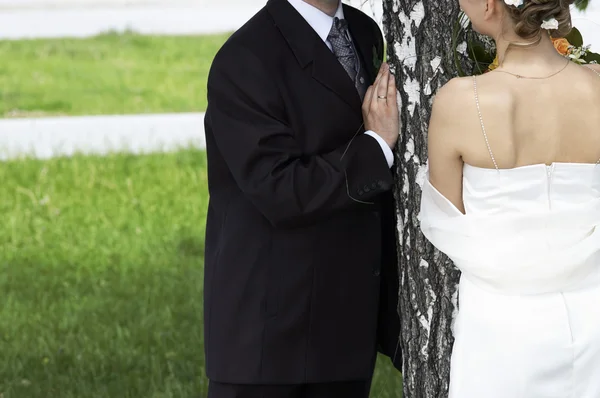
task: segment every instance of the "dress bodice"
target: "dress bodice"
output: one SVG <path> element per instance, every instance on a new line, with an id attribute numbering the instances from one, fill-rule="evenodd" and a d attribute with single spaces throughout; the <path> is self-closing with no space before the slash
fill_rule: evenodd
<path id="1" fill-rule="evenodd" d="M 420 218 L 422 232 L 435 246 L 450 257 L 459 269 L 488 288 L 507 293 L 536 293 L 558 291 L 582 280 L 600 263 L 600 165 L 588 164 L 556 163 L 550 166 L 541 164 L 509 169 L 485 169 L 465 165 L 463 176 L 463 197 L 466 214 L 461 212 L 426 180 L 423 189 Z"/>
<path id="2" fill-rule="evenodd" d="M 539 213 L 566 210 L 589 202 L 600 197 L 600 165 L 571 163 L 555 163 L 551 165 L 540 164 L 500 170 L 479 168 L 465 164 L 463 171 L 463 199 L 466 212 L 472 214 L 501 215 L 519 214 L 524 212 Z"/>

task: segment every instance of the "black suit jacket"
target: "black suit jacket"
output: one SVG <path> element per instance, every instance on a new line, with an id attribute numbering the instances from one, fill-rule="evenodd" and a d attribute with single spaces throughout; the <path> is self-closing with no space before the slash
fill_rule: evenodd
<path id="1" fill-rule="evenodd" d="M 395 304 L 380 304 L 383 272 L 393 271 L 392 284 L 397 283 L 394 230 L 395 224 L 391 203 L 392 176 L 378 142 L 364 133 L 360 98 L 351 80 L 327 46 L 287 0 L 269 0 L 268 5 L 228 40 L 214 60 L 208 83 L 208 108 L 205 121 L 210 199 L 207 223 L 205 257 L 205 347 L 208 377 L 216 382 L 254 384 L 293 384 L 370 378 L 377 344 L 379 309 L 395 311 Z M 359 11 L 346 6 L 344 12 L 352 35 L 372 81 L 376 75 L 373 52 L 382 57 L 383 41 L 377 24 Z M 398 294 L 386 283 L 384 298 L 390 288 L 392 300 Z M 379 343 L 381 349 L 391 345 Z"/>

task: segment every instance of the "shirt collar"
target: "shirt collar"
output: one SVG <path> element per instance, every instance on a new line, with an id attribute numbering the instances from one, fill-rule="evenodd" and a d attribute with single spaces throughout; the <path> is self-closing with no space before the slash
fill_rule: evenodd
<path id="1" fill-rule="evenodd" d="M 344 19 L 343 6 L 342 1 L 340 0 L 338 8 L 334 17 L 333 17 L 330 16 L 313 6 L 301 0 L 287 0 L 301 15 L 315 31 L 321 39 L 325 42 L 327 41 L 329 34 L 333 25 L 334 18 Z"/>

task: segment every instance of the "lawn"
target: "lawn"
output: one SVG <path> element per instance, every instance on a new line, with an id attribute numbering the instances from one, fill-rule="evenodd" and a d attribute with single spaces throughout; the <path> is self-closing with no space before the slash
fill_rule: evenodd
<path id="1" fill-rule="evenodd" d="M 166 37 L 162 36 L 144 36 L 131 33 L 109 33 L 86 39 L 53 39 L 0 41 L 0 117 L 15 117 L 65 115 L 156 113 L 171 112 L 200 112 L 206 110 L 206 81 L 211 63 L 216 53 L 226 39 L 227 35 Z"/>
<path id="2" fill-rule="evenodd" d="M 203 237 L 207 202 L 205 152 L 192 149 L 175 153 L 138 156 L 119 154 L 102 157 L 80 156 L 43 161 L 28 159 L 0 163 L 0 220 L 0 290 L 3 294 L 0 309 L 0 398 L 188 398 L 205 396 L 207 384 L 204 378 L 202 330 Z M 399 374 L 384 360 L 379 363 L 373 388 L 372 398 L 399 398 L 401 389 Z"/>

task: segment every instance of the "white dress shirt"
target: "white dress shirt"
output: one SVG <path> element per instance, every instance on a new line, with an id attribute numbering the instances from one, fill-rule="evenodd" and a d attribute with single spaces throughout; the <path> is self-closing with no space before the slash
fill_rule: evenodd
<path id="1" fill-rule="evenodd" d="M 302 0 L 287 0 L 300 14 L 315 31 L 328 47 L 332 51 L 332 47 L 328 40 L 328 37 L 334 22 L 334 18 L 344 19 L 343 6 L 342 2 L 340 0 L 338 8 L 334 17 L 328 15 L 317 8 L 309 4 Z M 364 133 L 376 139 L 382 149 L 389 167 L 393 166 L 394 156 L 392 151 L 388 145 L 378 134 L 370 130 Z"/>

